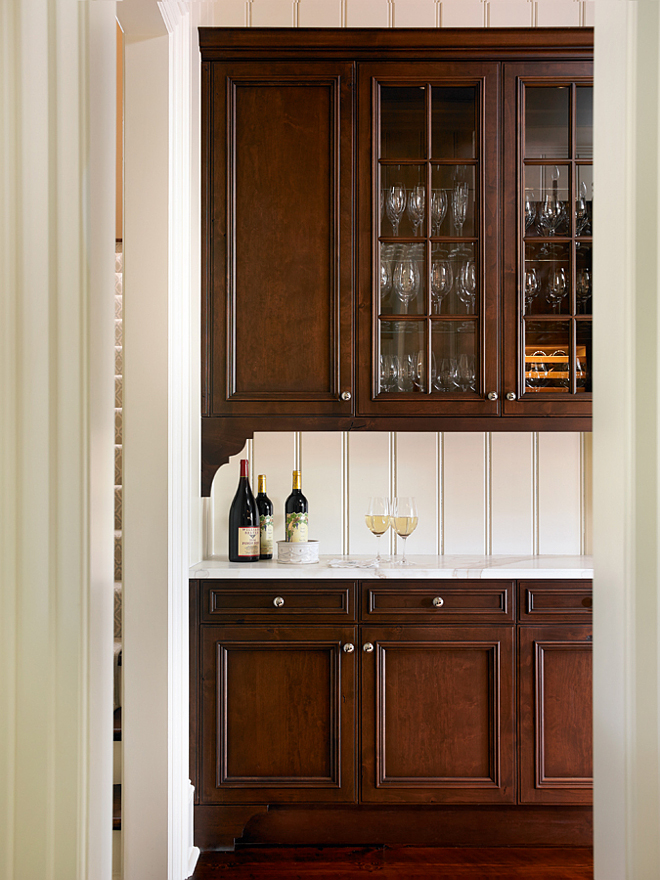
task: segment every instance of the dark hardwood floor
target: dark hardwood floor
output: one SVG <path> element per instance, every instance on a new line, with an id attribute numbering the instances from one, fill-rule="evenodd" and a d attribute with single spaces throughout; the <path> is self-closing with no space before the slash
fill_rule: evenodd
<path id="1" fill-rule="evenodd" d="M 484 880 L 488 878 L 538 880 L 593 880 L 593 851 L 587 848 L 450 848 L 411 846 L 335 847 L 237 847 L 234 853 L 202 853 L 193 880 L 216 880 L 220 878 L 248 880 L 306 880 L 337 880 L 341 878 L 360 878 L 366 875 L 399 880 L 410 878 L 430 877 L 436 880 Z"/>

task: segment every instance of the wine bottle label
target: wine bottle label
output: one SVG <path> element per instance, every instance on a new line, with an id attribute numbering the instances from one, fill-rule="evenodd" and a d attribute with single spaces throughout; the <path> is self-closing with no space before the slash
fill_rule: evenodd
<path id="1" fill-rule="evenodd" d="M 260 531 L 259 527 L 238 527 L 238 556 L 259 556 L 260 550 Z"/>
<path id="2" fill-rule="evenodd" d="M 286 515 L 286 540 L 289 542 L 308 542 L 308 513 L 292 513 Z"/>
<path id="3" fill-rule="evenodd" d="M 262 555 L 273 554 L 273 517 L 270 515 L 260 515 L 260 551 Z"/>

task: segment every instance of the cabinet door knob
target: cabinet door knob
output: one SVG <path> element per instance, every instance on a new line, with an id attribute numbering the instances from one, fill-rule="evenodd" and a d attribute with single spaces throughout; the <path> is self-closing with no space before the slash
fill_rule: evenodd
<path id="1" fill-rule="evenodd" d="M 492 391 L 487 394 L 487 398 L 492 401 L 498 400 L 498 396 L 497 392 Z"/>
<path id="2" fill-rule="evenodd" d="M 442 607 L 444 604 L 444 599 L 441 597 L 434 597 L 432 601 L 433 606 L 437 608 Z"/>
<path id="3" fill-rule="evenodd" d="M 343 645 L 343 651 L 348 654 L 352 653 L 354 650 L 354 645 L 350 643 L 347 643 Z"/>
<path id="4" fill-rule="evenodd" d="M 351 394 L 349 391 L 345 391 L 341 393 L 341 399 L 344 401 L 350 401 L 351 399 Z"/>
<path id="5" fill-rule="evenodd" d="M 508 392 L 506 395 L 506 399 L 510 401 L 512 401 L 516 399 L 516 394 L 513 392 Z"/>
<path id="6" fill-rule="evenodd" d="M 275 597 L 273 601 L 273 605 L 278 608 L 283 606 L 284 604 L 284 598 L 280 597 Z"/>
<path id="7" fill-rule="evenodd" d="M 367 653 L 372 653 L 374 650 L 374 646 L 372 643 L 368 642 L 363 645 L 363 651 Z"/>

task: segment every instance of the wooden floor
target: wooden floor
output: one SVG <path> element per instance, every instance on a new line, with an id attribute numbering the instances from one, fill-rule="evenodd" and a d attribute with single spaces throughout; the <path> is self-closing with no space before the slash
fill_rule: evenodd
<path id="1" fill-rule="evenodd" d="M 593 880 L 593 861 L 591 849 L 581 848 L 440 848 L 413 846 L 335 847 L 237 847 L 234 853 L 205 853 L 201 855 L 193 880 L 215 880 L 219 878 L 239 878 L 247 880 L 337 880 L 373 876 L 395 880 L 426 877 L 442 880 L 484 880 L 488 878 L 538 880 Z"/>

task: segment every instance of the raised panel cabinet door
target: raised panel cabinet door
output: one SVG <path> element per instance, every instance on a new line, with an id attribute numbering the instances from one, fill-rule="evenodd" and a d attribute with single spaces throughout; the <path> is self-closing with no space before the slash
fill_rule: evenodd
<path id="1" fill-rule="evenodd" d="M 448 61 L 444 62 L 388 62 L 359 64 L 358 84 L 359 348 L 358 357 L 359 411 L 361 415 L 417 416 L 458 415 L 498 415 L 498 345 L 499 319 L 498 242 L 499 66 L 496 62 Z"/>
<path id="2" fill-rule="evenodd" d="M 206 274 L 203 295 L 203 415 L 276 416 L 350 415 L 351 383 L 352 309 L 351 221 L 352 137 L 352 64 L 342 62 L 206 62 L 203 67 L 203 215 Z"/>
<path id="3" fill-rule="evenodd" d="M 346 648 L 355 644 L 355 627 L 201 627 L 201 800 L 202 804 L 353 802 L 355 789 L 354 770 L 356 652 Z"/>
<path id="4" fill-rule="evenodd" d="M 513 626 L 459 627 L 363 627 L 362 634 L 361 712 L 362 722 L 362 801 L 369 803 L 412 803 L 480 804 L 515 803 L 514 771 Z"/>
<path id="5" fill-rule="evenodd" d="M 527 804 L 592 804 L 592 630 L 590 626 L 570 625 L 519 627 L 520 802 Z"/>
<path id="6" fill-rule="evenodd" d="M 592 322 L 593 96 L 593 61 L 576 59 L 568 61 L 505 62 L 503 83 L 504 129 L 503 241 L 504 365 L 504 416 L 591 416 L 592 387 Z"/>

